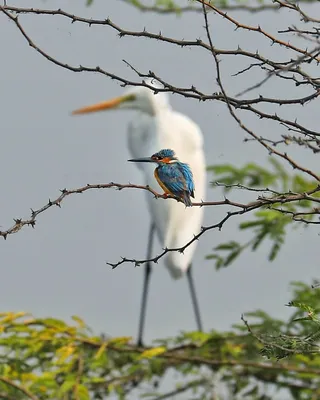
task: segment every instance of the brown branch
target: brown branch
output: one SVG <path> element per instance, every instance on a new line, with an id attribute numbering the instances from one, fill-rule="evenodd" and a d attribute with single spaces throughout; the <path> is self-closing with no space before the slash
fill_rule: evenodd
<path id="1" fill-rule="evenodd" d="M 227 212 L 226 216 L 216 224 L 205 227 L 205 226 L 202 227 L 200 232 L 193 237 L 190 241 L 183 246 L 174 248 L 166 248 L 159 254 L 153 258 L 145 259 L 133 259 L 124 257 L 119 261 L 115 263 L 106 262 L 113 269 L 125 263 L 133 263 L 136 267 L 148 263 L 158 263 L 159 260 L 169 252 L 178 252 L 183 253 L 186 248 L 196 241 L 209 230 L 217 229 L 221 230 L 224 224 L 232 217 L 244 214 L 265 206 L 267 206 L 278 203 L 283 204 L 303 200 L 309 200 L 320 204 L 320 198 L 314 197 L 311 195 L 320 191 L 320 186 L 318 186 L 311 191 L 307 193 L 292 194 L 291 196 L 282 195 L 270 198 L 260 197 L 256 201 L 246 204 L 235 203 L 226 198 L 223 202 L 215 202 L 199 203 L 199 205 L 207 204 L 210 205 L 229 205 L 239 207 L 242 209 L 240 210 L 231 212 Z"/>
<path id="2" fill-rule="evenodd" d="M 271 42 L 295 51 L 313 59 L 318 62 L 320 62 L 320 57 L 315 57 L 309 52 L 305 50 L 292 45 L 288 42 L 283 41 L 275 37 L 264 30 L 259 25 L 256 27 L 243 24 L 239 22 L 228 14 L 222 11 L 218 8 L 212 4 L 207 2 L 204 0 L 194 0 L 201 4 L 202 4 L 211 9 L 236 26 L 236 28 L 240 28 L 246 30 L 259 33 L 271 40 Z"/>
<path id="3" fill-rule="evenodd" d="M 180 40 L 164 36 L 161 34 L 156 34 L 148 32 L 144 29 L 143 31 L 131 31 L 122 29 L 120 26 L 114 23 L 109 19 L 91 19 L 78 16 L 64 11 L 60 9 L 55 10 L 45 9 L 26 8 L 6 6 L 7 7 L 0 6 L 0 11 L 3 11 L 10 18 L 14 20 L 15 16 L 11 15 L 8 11 L 18 14 L 27 14 L 50 15 L 57 15 L 65 17 L 71 20 L 72 23 L 77 22 L 88 24 L 89 26 L 96 25 L 106 25 L 112 28 L 118 32 L 120 37 L 128 36 L 139 37 L 143 37 L 173 44 L 182 47 L 191 46 L 201 47 L 210 51 L 210 46 L 201 40 L 199 39 L 195 41 Z M 231 50 L 215 49 L 217 54 L 230 55 L 241 55 L 243 56 L 257 59 L 264 63 L 274 67 L 275 69 L 278 65 L 279 68 L 284 65 L 292 63 L 292 59 L 284 62 L 274 62 L 255 53 L 244 51 L 239 48 L 236 50 Z M 33 48 L 34 46 L 30 42 L 29 43 Z M 93 72 L 99 72 L 98 70 Z"/>
<path id="4" fill-rule="evenodd" d="M 4 377 L 5 376 L 0 376 L 0 381 L 16 389 L 32 400 L 39 400 L 39 398 L 28 390 L 28 389 L 16 383 L 8 378 Z"/>
<path id="5" fill-rule="evenodd" d="M 57 65 L 75 72 L 80 72 L 84 71 L 101 73 L 121 82 L 123 86 L 129 85 L 134 86 L 145 86 L 155 92 L 168 91 L 199 100 L 218 100 L 226 103 L 232 116 L 236 120 L 240 127 L 267 149 L 268 151 L 286 160 L 293 167 L 311 176 L 319 182 L 320 178 L 312 171 L 299 165 L 286 154 L 276 150 L 244 125 L 234 111 L 232 107 L 252 112 L 262 118 L 271 119 L 299 130 L 304 134 L 320 135 L 320 133 L 311 131 L 295 122 L 283 119 L 278 116 L 264 113 L 254 108 L 252 104 L 262 103 L 287 104 L 303 104 L 319 96 L 319 88 L 307 96 L 295 99 L 275 99 L 259 96 L 259 98 L 240 100 L 227 96 L 221 81 L 219 62 L 216 55 L 241 55 L 255 58 L 277 70 L 289 71 L 293 61 L 285 63 L 275 63 L 262 57 L 257 53 L 253 54 L 239 49 L 235 51 L 215 49 L 211 40 L 206 11 L 205 14 L 206 29 L 209 45 L 200 40 L 194 41 L 181 41 L 150 33 L 145 31 L 139 32 L 125 31 L 108 19 L 104 20 L 93 20 L 75 16 L 62 10 L 48 10 L 0 6 L 0 10 L 12 20 L 31 47 L 44 57 Z M 54 15 L 58 15 L 68 18 L 73 22 L 82 22 L 90 25 L 107 25 L 118 31 L 120 36 L 127 36 L 147 37 L 181 46 L 198 46 L 210 51 L 214 57 L 217 70 L 217 80 L 222 92 L 209 95 L 203 93 L 193 86 L 189 88 L 178 88 L 166 82 L 152 72 L 143 75 L 128 63 L 127 64 L 141 77 L 154 77 L 164 85 L 163 89 L 156 89 L 144 82 L 141 83 L 130 81 L 97 67 L 93 68 L 80 66 L 75 67 L 61 62 L 40 49 L 26 33 L 22 27 L 17 16 L 11 14 L 10 12 Z M 179 249 L 165 249 L 162 255 L 156 257 L 151 261 L 156 262 L 168 251 L 182 251 L 208 229 L 219 228 L 232 216 L 247 212 L 270 203 L 270 199 L 265 199 L 259 203 L 255 202 L 245 205 L 232 202 L 226 199 L 222 202 L 210 202 L 194 203 L 195 206 L 214 205 L 229 205 L 242 208 L 241 210 L 227 215 L 224 219 L 214 226 L 203 228 L 202 232 L 186 245 Z M 55 203 L 51 202 L 33 214 L 29 220 L 15 220 L 15 225 L 6 231 L 0 232 L 0 235 L 6 238 L 8 234 L 17 232 L 25 225 L 34 226 L 36 216 L 53 205 L 58 205 L 67 193 L 62 193 L 62 198 Z M 265 34 L 261 29 L 242 25 L 213 6 L 208 6 L 239 27 L 259 32 Z M 298 73 L 313 84 L 313 80 L 304 71 L 295 69 L 294 72 Z M 139 265 L 147 260 L 140 261 L 124 259 L 119 263 L 110 265 L 114 267 L 124 262 L 134 262 Z M 302 51 L 303 56 L 299 62 L 306 57 L 312 55 L 310 52 Z M 107 187 L 112 184 L 105 185 L 93 185 L 94 188 Z M 208 4 L 204 1 L 200 1 L 204 8 Z M 298 48 L 288 46 L 292 49 L 299 52 Z M 156 197 L 162 197 L 150 190 Z M 141 188 L 133 184 L 131 187 Z M 125 187 L 131 186 L 125 185 L 119 185 Z M 296 201 L 287 199 L 286 201 Z M 315 198 L 310 200 L 317 201 Z M 268 33 L 267 37 L 271 38 Z"/>
<path id="6" fill-rule="evenodd" d="M 20 218 L 14 219 L 15 223 L 12 227 L 4 231 L 0 231 L 0 236 L 6 239 L 8 235 L 15 233 L 19 231 L 25 226 L 30 226 L 34 227 L 36 223 L 36 217 L 54 206 L 61 207 L 61 204 L 66 197 L 75 194 L 80 194 L 85 192 L 89 190 L 98 189 L 109 189 L 111 188 L 120 190 L 125 189 L 140 189 L 145 190 L 153 194 L 157 198 L 171 198 L 176 199 L 171 195 L 165 196 L 158 193 L 152 189 L 148 186 L 137 185 L 131 184 L 120 184 L 112 182 L 106 184 L 88 184 L 85 186 L 75 189 L 68 190 L 64 189 L 60 190 L 62 194 L 54 200 L 49 200 L 47 204 L 37 210 L 31 209 L 31 215 L 29 219 L 24 220 Z M 195 203 L 194 205 L 202 206 L 209 205 L 204 203 Z"/>
<path id="7" fill-rule="evenodd" d="M 277 211 L 280 213 L 284 214 L 291 215 L 293 220 L 297 222 L 301 222 L 307 224 L 319 225 L 320 223 L 320 219 L 317 220 L 319 221 L 315 221 L 308 219 L 302 218 L 302 216 L 308 216 L 319 215 L 320 217 L 320 210 L 319 208 L 304 212 L 295 212 L 283 209 L 283 208 L 270 207 L 271 210 Z"/>
<path id="8" fill-rule="evenodd" d="M 275 195 L 281 196 L 286 195 L 299 194 L 297 193 L 289 192 L 285 193 L 281 193 L 277 191 L 267 188 L 260 189 L 258 188 L 254 188 L 240 184 L 227 184 L 216 181 L 214 182 L 210 182 L 210 183 L 220 187 L 229 188 L 237 188 L 242 189 L 248 191 L 257 192 L 261 193 L 262 192 L 266 192 L 271 193 Z"/>
<path id="9" fill-rule="evenodd" d="M 286 127 L 289 131 L 294 129 L 298 133 L 316 136 L 320 136 L 320 132 L 314 131 L 300 124 L 296 121 L 292 121 L 279 117 L 278 114 L 270 114 L 263 112 L 249 104 L 241 104 L 241 101 L 220 93 L 216 93 L 212 95 L 205 95 L 193 86 L 190 88 L 180 88 L 176 87 L 164 80 L 153 72 L 151 71 L 147 74 L 142 73 L 140 72 L 125 60 L 124 61 L 127 65 L 142 78 L 153 78 L 159 81 L 163 85 L 164 89 L 151 89 L 156 93 L 162 91 L 168 91 L 190 98 L 196 98 L 203 101 L 210 100 L 216 100 L 231 104 L 236 108 L 252 112 L 260 118 L 266 118 L 278 122 Z M 143 80 L 142 85 L 148 87 L 149 87 Z M 317 97 L 319 93 L 317 89 Z M 246 100 L 242 101 L 246 103 Z M 262 100 L 264 99 L 261 95 Z M 190 93 L 192 92 L 197 94 Z"/>
<path id="10" fill-rule="evenodd" d="M 235 367 L 242 366 L 242 367 L 274 371 L 283 371 L 310 374 L 320 376 L 320 369 L 310 368 L 304 366 L 300 367 L 286 363 L 264 363 L 251 361 L 231 360 L 218 360 L 197 356 L 192 356 L 181 354 L 180 345 L 177 350 L 171 349 L 159 355 L 155 355 L 154 358 L 162 359 L 162 358 L 179 362 L 184 362 L 199 365 L 213 366 L 222 367 L 226 366 Z M 133 345 L 120 347 L 111 345 L 107 345 L 107 349 L 121 353 L 125 352 L 142 354 L 147 349 L 143 347 L 141 348 Z M 84 339 L 80 337 L 76 339 L 89 347 L 100 348 L 101 344 L 89 339 Z"/>
<path id="11" fill-rule="evenodd" d="M 307 139 L 303 139 L 303 138 L 290 135 L 281 135 L 283 139 L 277 140 L 273 140 L 263 137 L 259 138 L 265 142 L 271 143 L 274 146 L 281 144 L 289 145 L 291 143 L 296 144 L 300 146 L 302 146 L 310 150 L 315 154 L 320 152 L 320 140 L 315 137 L 315 136 L 305 134 L 311 138 Z M 256 139 L 252 138 L 245 138 L 243 142 L 256 141 Z"/>
<path id="12" fill-rule="evenodd" d="M 7 9 L 18 12 L 41 14 L 41 13 L 54 15 L 56 14 L 64 16 L 72 20 L 82 21 L 91 24 L 99 24 L 110 25 L 124 35 L 146 36 L 154 39 L 166 41 L 181 46 L 186 46 L 191 45 L 203 47 L 210 51 L 210 46 L 199 40 L 194 42 L 186 41 L 181 41 L 170 38 L 166 38 L 160 35 L 150 34 L 146 31 L 142 32 L 134 32 L 124 31 L 109 20 L 91 20 L 75 16 L 60 10 L 20 9 L 13 7 L 0 7 L 0 11 L 4 12 L 15 23 L 22 34 L 29 44 L 45 58 L 59 66 L 75 72 L 97 72 L 119 81 L 124 86 L 144 86 L 156 92 L 162 91 L 176 93 L 188 98 L 192 98 L 204 101 L 207 100 L 216 100 L 225 102 L 227 100 L 235 107 L 253 112 L 260 117 L 271 119 L 292 126 L 296 129 L 300 129 L 302 133 L 308 133 L 316 135 L 320 135 L 320 133 L 312 131 L 292 121 L 288 121 L 277 116 L 264 113 L 252 107 L 252 103 L 260 103 L 262 102 L 280 104 L 299 104 L 303 105 L 306 102 L 318 97 L 319 93 L 319 88 L 311 94 L 302 98 L 293 99 L 289 100 L 285 99 L 273 99 L 261 97 L 247 100 L 239 100 L 235 98 L 227 98 L 218 92 L 211 95 L 207 95 L 201 92 L 193 86 L 189 88 L 179 88 L 167 83 L 150 71 L 149 74 L 142 74 L 137 72 L 140 77 L 149 77 L 158 79 L 164 85 L 164 89 L 157 89 L 143 82 L 134 82 L 126 79 L 104 70 L 98 66 L 94 68 L 81 66 L 77 67 L 68 65 L 54 58 L 35 45 L 35 44 L 22 28 L 17 16 L 13 16 Z M 215 49 L 216 54 L 242 55 L 248 57 L 253 57 L 269 65 L 278 70 L 283 68 L 284 63 L 274 63 L 262 57 L 257 53 L 249 53 L 239 49 L 233 51 Z M 307 76 L 303 71 L 299 69 L 298 73 L 307 78 Z"/>
<path id="13" fill-rule="evenodd" d="M 131 31 L 122 29 L 121 27 L 114 23 L 109 19 L 92 19 L 80 17 L 64 11 L 60 9 L 55 10 L 13 7 L 8 6 L 6 7 L 0 6 L 0 11 L 4 12 L 9 18 L 15 21 L 15 16 L 10 14 L 9 11 L 18 14 L 56 15 L 65 17 L 71 20 L 71 23 L 78 22 L 84 23 L 90 26 L 95 25 L 108 26 L 116 30 L 119 34 L 119 38 L 126 36 L 139 37 L 143 37 L 169 43 L 181 47 L 200 47 L 210 51 L 209 45 L 199 39 L 195 41 L 185 40 L 179 40 L 174 38 L 163 36 L 161 33 L 157 34 L 152 33 L 145 30 L 141 31 Z M 217 54 L 230 55 L 239 55 L 256 59 L 271 66 L 275 67 L 288 64 L 292 62 L 291 60 L 280 62 L 274 62 L 255 53 L 249 52 L 239 48 L 235 50 L 216 49 Z M 28 40 L 29 44 L 37 50 L 34 46 L 30 38 L 28 39 L 24 33 L 24 37 Z M 68 64 L 64 64 L 60 66 L 65 66 Z M 96 73 L 100 71 L 92 71 Z M 43 55 L 47 58 L 48 57 L 41 53 Z"/>
<path id="14" fill-rule="evenodd" d="M 313 22 L 320 23 L 320 19 L 318 19 L 311 17 L 301 10 L 300 6 L 299 5 L 292 2 L 287 2 L 280 0 L 273 0 L 273 2 L 279 4 L 279 6 L 289 8 L 290 10 L 294 10 L 298 12 L 301 16 L 304 22 Z"/>
<path id="15" fill-rule="evenodd" d="M 123 60 L 140 78 L 153 78 L 159 81 L 163 85 L 163 89 L 152 89 L 156 92 L 164 91 L 165 92 L 170 91 L 170 92 L 179 94 L 183 96 L 203 101 L 210 100 L 216 100 L 226 102 L 226 97 L 222 93 L 206 94 L 200 91 L 194 86 L 187 88 L 176 87 L 165 81 L 160 77 L 151 71 L 146 74 L 140 72 L 127 61 Z M 320 89 L 318 88 L 311 94 L 300 98 L 290 99 L 278 99 L 265 97 L 261 95 L 256 98 L 240 100 L 235 97 L 242 95 L 243 93 L 236 94 L 234 98 L 227 95 L 227 100 L 234 106 L 238 108 L 243 108 L 249 105 L 261 103 L 267 103 L 281 105 L 285 105 L 298 104 L 302 105 L 318 97 L 320 93 Z M 215 50 L 216 55 L 221 54 L 220 52 Z M 251 90 L 254 88 L 252 87 L 246 90 Z"/>
<path id="16" fill-rule="evenodd" d="M 230 218 L 234 216 L 243 214 L 264 206 L 268 206 L 274 204 L 283 204 L 291 202 L 296 202 L 302 200 L 307 200 L 320 204 L 320 199 L 311 195 L 320 191 L 320 186 L 318 186 L 306 193 L 280 193 L 271 198 L 259 197 L 258 200 L 250 202 L 246 204 L 232 201 L 226 198 L 222 201 L 193 202 L 192 205 L 197 207 L 210 206 L 231 206 L 241 209 L 238 211 L 230 212 L 217 224 L 202 228 L 200 233 L 194 236 L 194 238 L 184 245 L 178 248 L 164 249 L 162 253 L 150 259 L 144 259 L 140 260 L 124 258 L 116 263 L 106 263 L 114 268 L 124 263 L 132 263 L 139 265 L 149 262 L 157 263 L 166 253 L 174 251 L 182 252 L 196 240 L 198 240 L 206 231 L 218 228 L 220 230 L 225 222 Z M 14 219 L 15 222 L 13 226 L 6 230 L 0 231 L 0 236 L 6 239 L 8 235 L 18 232 L 25 226 L 35 227 L 37 217 L 47 210 L 55 206 L 60 207 L 65 198 L 71 195 L 84 193 L 89 190 L 108 189 L 112 188 L 117 190 L 128 189 L 138 189 L 147 191 L 154 195 L 156 199 L 160 198 L 165 200 L 172 199 L 179 201 L 179 199 L 169 195 L 161 195 L 148 186 L 130 184 L 122 184 L 111 182 L 107 184 L 88 184 L 82 187 L 70 190 L 64 189 L 60 190 L 62 194 L 54 200 L 49 199 L 48 203 L 37 210 L 31 209 L 31 216 L 27 219 Z"/>
<path id="17" fill-rule="evenodd" d="M 286 153 L 282 153 L 273 148 L 266 143 L 251 130 L 244 125 L 240 119 L 233 110 L 221 80 L 221 76 L 218 58 L 213 45 L 210 34 L 209 27 L 205 5 L 207 5 L 206 0 L 201 0 L 203 5 L 203 12 L 205 20 L 205 26 L 213 57 L 215 61 L 217 73 L 217 82 L 220 87 L 230 113 L 237 122 L 241 128 L 247 132 L 250 136 L 254 138 L 264 147 L 269 151 L 269 154 L 274 154 L 287 161 L 295 169 L 297 169 L 311 176 L 319 182 L 320 182 L 320 177 L 312 171 L 299 165 L 290 157 Z"/>
<path id="18" fill-rule="evenodd" d="M 259 369 L 269 371 L 279 371 L 300 373 L 320 376 L 320 369 L 307 367 L 303 365 L 301 366 L 292 365 L 288 363 L 278 363 L 235 360 L 226 360 L 207 358 L 202 356 L 190 355 L 186 352 L 189 350 L 195 351 L 193 342 L 188 345 L 179 345 L 166 350 L 164 353 L 154 356 L 154 358 L 163 359 L 184 363 L 199 365 L 222 367 L 226 366 L 235 367 L 241 366 L 247 368 Z M 123 353 L 141 354 L 147 349 L 152 349 L 152 347 L 140 347 L 134 344 L 122 345 L 120 346 L 112 342 L 112 338 L 109 344 L 107 342 L 106 351 L 111 351 L 122 354 Z M 71 335 L 75 342 L 96 350 L 100 349 L 103 342 L 95 340 L 95 338 L 88 338 L 81 335 L 75 337 L 73 333 L 67 330 L 62 333 L 70 337 Z M 25 326 L 48 326 L 35 318 L 31 320 L 20 322 Z M 243 336 L 243 334 L 237 336 L 231 335 L 229 340 L 233 340 Z M 9 325 L 15 328 L 18 324 L 13 323 Z"/>
<path id="19" fill-rule="evenodd" d="M 119 190 L 126 189 L 139 189 L 148 191 L 156 197 L 154 198 L 171 199 L 178 201 L 181 201 L 175 197 L 170 195 L 161 195 L 148 186 L 130 184 L 122 184 L 112 182 L 105 184 L 88 184 L 85 186 L 78 188 L 69 190 L 65 189 L 60 190 L 61 195 L 54 200 L 49 199 L 47 204 L 37 210 L 31 209 L 31 215 L 29 219 L 24 220 L 20 218 L 14 219 L 15 223 L 11 228 L 0 232 L 0 236 L 6 239 L 8 235 L 18 232 L 25 226 L 35 226 L 37 216 L 49 209 L 55 206 L 61 207 L 61 204 L 66 197 L 75 194 L 80 194 L 89 190 L 104 189 L 115 189 Z M 234 202 L 227 199 L 223 201 L 192 203 L 193 206 L 203 207 L 204 206 L 210 206 L 229 205 L 244 209 L 248 208 L 251 204 L 245 204 Z M 269 200 L 265 201 L 269 204 Z M 291 201 L 288 198 L 287 201 Z"/>

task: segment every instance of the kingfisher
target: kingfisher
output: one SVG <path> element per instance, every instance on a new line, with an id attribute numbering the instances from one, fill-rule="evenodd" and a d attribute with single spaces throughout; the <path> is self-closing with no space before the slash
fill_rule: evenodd
<path id="1" fill-rule="evenodd" d="M 163 149 L 149 157 L 133 159 L 127 160 L 131 162 L 145 162 L 154 163 L 158 165 L 154 172 L 155 177 L 160 186 L 164 191 L 164 196 L 171 195 L 179 199 L 188 207 L 192 207 L 192 202 L 190 196 L 194 198 L 195 185 L 194 184 L 192 172 L 188 164 L 180 162 L 176 156 L 174 151 L 170 149 Z"/>

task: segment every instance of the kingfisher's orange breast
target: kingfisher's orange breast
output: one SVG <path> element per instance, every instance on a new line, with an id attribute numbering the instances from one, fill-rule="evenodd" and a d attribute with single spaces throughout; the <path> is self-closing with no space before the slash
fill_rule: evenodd
<path id="1" fill-rule="evenodd" d="M 165 185 L 160 179 L 158 175 L 157 169 L 155 169 L 154 174 L 155 177 L 157 181 L 160 186 L 164 191 L 167 194 L 171 194 L 169 195 L 175 196 Z"/>

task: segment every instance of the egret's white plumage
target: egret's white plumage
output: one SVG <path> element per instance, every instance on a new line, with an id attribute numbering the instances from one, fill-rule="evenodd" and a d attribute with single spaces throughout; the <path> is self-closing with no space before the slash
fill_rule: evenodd
<path id="1" fill-rule="evenodd" d="M 137 158 L 149 156 L 165 148 L 173 149 L 180 161 L 189 164 L 193 173 L 195 188 L 195 202 L 201 202 L 205 196 L 206 173 L 202 134 L 198 126 L 189 118 L 171 108 L 167 94 L 162 92 L 156 94 L 151 90 L 145 87 L 135 87 L 129 89 L 124 95 L 116 99 L 78 110 L 73 113 L 83 113 L 113 109 L 133 109 L 137 111 L 128 128 L 128 146 L 133 158 Z M 203 208 L 195 206 L 186 208 L 184 204 L 180 203 L 173 199 L 154 199 L 153 195 L 147 192 L 147 199 L 149 210 L 162 246 L 169 248 L 179 248 L 183 246 L 200 232 L 203 216 Z M 190 265 L 197 245 L 197 240 L 185 249 L 184 254 L 177 252 L 170 252 L 165 255 L 165 264 L 174 279 L 182 277 Z M 154 165 L 147 163 L 138 163 L 138 167 L 142 170 L 144 178 L 144 184 L 149 185 L 158 192 L 163 193 L 154 176 Z M 148 80 L 148 84 L 154 87 L 161 87 L 158 83 Z"/>

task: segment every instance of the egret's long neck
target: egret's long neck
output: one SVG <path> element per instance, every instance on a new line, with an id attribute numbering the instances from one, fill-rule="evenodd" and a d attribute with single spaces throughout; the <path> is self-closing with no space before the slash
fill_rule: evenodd
<path id="1" fill-rule="evenodd" d="M 155 116 L 161 113 L 171 110 L 171 106 L 169 102 L 169 100 L 166 93 L 158 93 L 155 95 L 151 93 L 150 97 L 149 98 L 149 110 L 144 110 L 144 111 L 149 113 L 150 115 Z"/>

